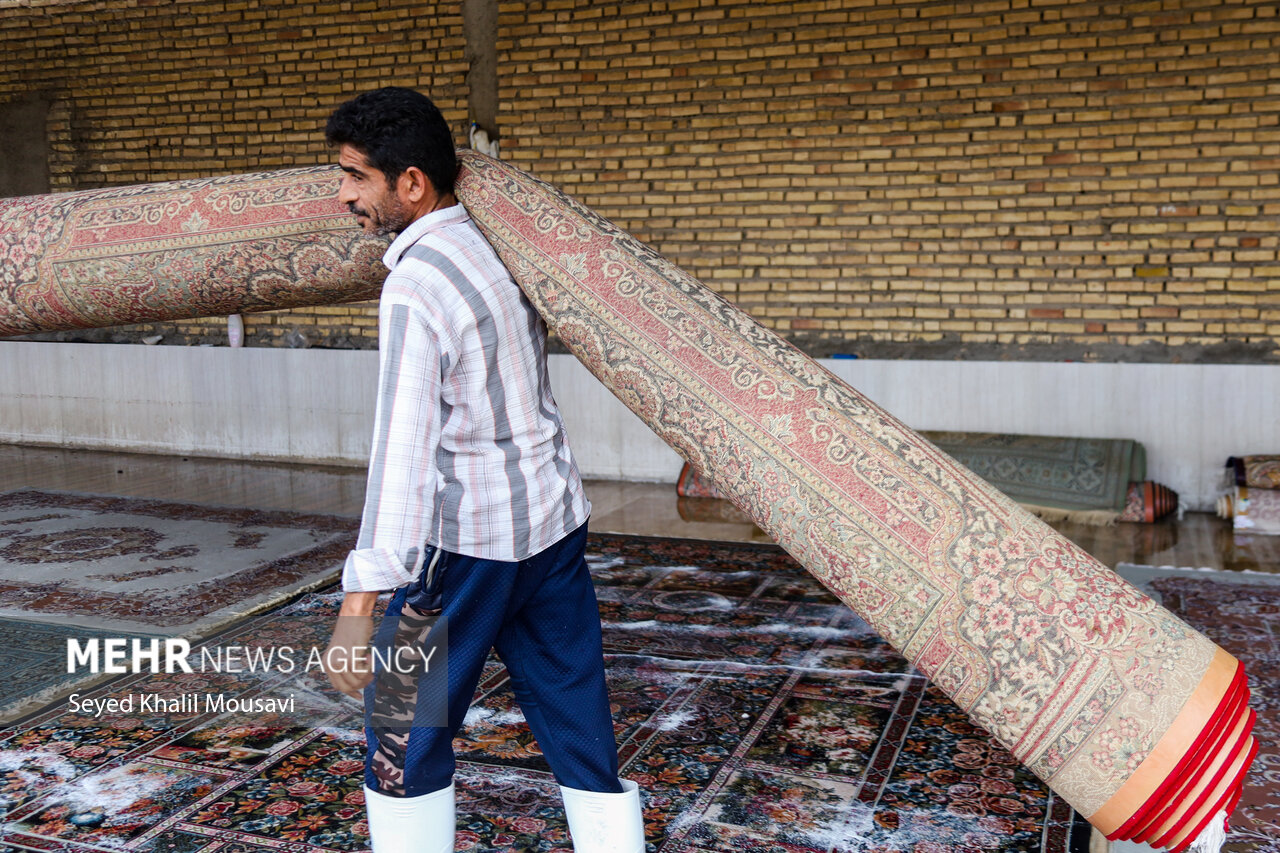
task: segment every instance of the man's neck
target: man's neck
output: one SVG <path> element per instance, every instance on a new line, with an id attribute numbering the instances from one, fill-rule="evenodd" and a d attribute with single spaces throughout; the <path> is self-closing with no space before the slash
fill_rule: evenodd
<path id="1" fill-rule="evenodd" d="M 433 193 L 428 197 L 423 199 L 422 203 L 412 217 L 411 222 L 415 222 L 428 214 L 454 206 L 458 203 L 455 195 L 452 192 L 441 195 L 437 195 Z"/>

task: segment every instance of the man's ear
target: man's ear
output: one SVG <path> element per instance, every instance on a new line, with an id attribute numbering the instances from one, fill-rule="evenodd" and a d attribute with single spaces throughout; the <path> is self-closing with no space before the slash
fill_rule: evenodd
<path id="1" fill-rule="evenodd" d="M 419 203 L 430 193 L 434 191 L 425 173 L 419 168 L 415 166 L 410 166 L 397 178 L 397 191 L 402 200 L 415 205 Z"/>

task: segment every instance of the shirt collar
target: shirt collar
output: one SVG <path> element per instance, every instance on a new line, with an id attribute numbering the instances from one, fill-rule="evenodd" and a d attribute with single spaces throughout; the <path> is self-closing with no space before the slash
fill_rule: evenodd
<path id="1" fill-rule="evenodd" d="M 387 269 L 394 269 L 405 252 L 430 232 L 442 227 L 466 221 L 469 217 L 463 205 L 459 203 L 426 214 L 414 221 L 399 234 L 384 254 L 382 260 Z"/>

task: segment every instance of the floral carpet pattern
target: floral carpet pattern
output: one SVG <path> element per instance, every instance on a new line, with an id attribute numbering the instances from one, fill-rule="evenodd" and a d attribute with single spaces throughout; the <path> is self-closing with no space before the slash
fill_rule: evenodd
<path id="1" fill-rule="evenodd" d="M 463 151 L 456 194 L 529 299 L 568 350 L 625 405 L 789 553 L 1053 788 L 1107 832 L 1118 832 L 1150 800 L 1158 826 L 1198 832 L 1189 802 L 1154 798 L 1161 781 L 1206 780 L 1210 802 L 1225 802 L 1238 792 L 1246 762 L 1237 760 L 1225 774 L 1212 774 L 1214 758 L 1247 741 L 1250 717 L 1234 696 L 1209 695 L 1238 665 L 1205 637 L 1117 580 L 1112 571 L 769 329 L 586 206 L 522 170 L 474 151 Z M 1182 755 L 1156 746 L 1173 724 L 1201 725 L 1193 710 L 1219 701 L 1235 711 L 1240 722 L 1222 748 Z M 1130 442 L 1128 462 L 1103 466 L 1121 472 L 1108 518 L 1122 510 L 1138 451 Z M 1143 777 L 1124 788 L 1145 757 Z"/>
<path id="2" fill-rule="evenodd" d="M 376 296 L 386 272 L 380 261 L 387 240 L 364 236 L 336 198 L 340 172 L 330 166 L 80 191 L 0 200 L 0 336 L 79 328 L 349 302 Z"/>
<path id="3" fill-rule="evenodd" d="M 351 519 L 328 516 L 218 508 L 161 501 L 21 489 L 0 494 L 0 616 L 117 631 L 190 636 L 208 632 L 293 595 L 334 581 L 355 536 Z"/>
<path id="4" fill-rule="evenodd" d="M 1130 483 L 1146 479 L 1146 455 L 1142 445 L 1129 439 L 1090 439 L 990 433 L 940 432 L 926 431 L 921 434 L 982 478 L 1019 503 L 1070 510 L 1112 510 L 1118 513 L 1124 508 Z"/>
<path id="5" fill-rule="evenodd" d="M 968 720 L 965 714 L 776 547 L 593 535 L 588 550 L 604 624 L 608 675 L 623 774 L 643 789 L 649 851 L 701 851 L 935 853 L 952 850 L 1066 852 L 1089 835 L 1069 807 Z M 323 687 L 320 672 L 247 673 L 207 672 L 126 676 L 94 693 L 101 698 L 165 692 L 259 696 L 293 693 L 300 701 L 294 713 L 225 713 L 161 710 L 97 717 L 62 704 L 0 734 L 0 849 L 89 853 L 106 849 L 147 853 L 364 851 L 369 843 L 362 807 L 362 739 L 356 710 Z M 491 658 L 458 740 L 458 849 L 482 853 L 511 850 L 568 853 L 571 848 L 555 784 L 507 684 L 504 667 Z M 324 647 L 339 600 L 339 593 L 317 593 L 240 625 L 209 642 L 209 647 Z"/>
<path id="6" fill-rule="evenodd" d="M 1229 457 L 1226 467 L 1230 468 L 1236 485 L 1265 489 L 1280 489 L 1280 455 L 1255 455 L 1243 457 Z"/>

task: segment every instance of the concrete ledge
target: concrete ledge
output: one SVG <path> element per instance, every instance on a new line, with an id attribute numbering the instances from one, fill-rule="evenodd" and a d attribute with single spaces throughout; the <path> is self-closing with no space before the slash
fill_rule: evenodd
<path id="1" fill-rule="evenodd" d="M 349 350 L 143 346 L 0 341 L 0 442 L 362 466 L 368 462 L 378 353 Z M 1210 509 L 1224 461 L 1231 454 L 1280 452 L 1280 373 L 1273 366 L 854 360 L 824 360 L 820 363 L 914 428 L 1133 438 L 1147 445 L 1150 477 L 1177 490 L 1192 509 Z M 682 461 L 569 355 L 551 356 L 552 380 L 584 477 L 674 483 Z"/>

